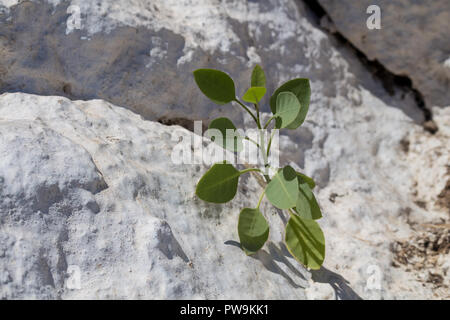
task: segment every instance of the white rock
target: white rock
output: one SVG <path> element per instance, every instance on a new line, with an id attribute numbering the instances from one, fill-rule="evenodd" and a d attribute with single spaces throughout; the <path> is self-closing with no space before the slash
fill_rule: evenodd
<path id="1" fill-rule="evenodd" d="M 367 113 L 373 108 L 373 118 L 382 118 L 376 131 L 364 123 L 358 123 L 358 114 L 350 113 L 352 124 L 319 129 L 329 131 L 331 137 L 321 149 L 315 145 L 305 156 L 305 167 L 316 176 L 315 165 L 310 164 L 316 153 L 321 155 L 329 169 L 329 181 L 317 193 L 325 218 L 320 221 L 326 235 L 327 254 L 323 270 L 309 272 L 288 255 L 281 243 L 283 238 L 282 219 L 271 206 L 263 202 L 264 211 L 271 224 L 270 240 L 255 257 L 248 257 L 238 248 L 237 215 L 241 208 L 255 206 L 261 187 L 254 178 L 242 179 L 237 198 L 225 205 L 208 205 L 194 196 L 195 184 L 206 169 L 203 165 L 175 165 L 170 160 L 172 149 L 179 142 L 171 136 L 175 132 L 191 138 L 192 133 L 180 127 L 170 127 L 144 120 L 130 111 L 100 100 L 74 101 L 59 97 L 45 97 L 16 93 L 0 95 L 0 155 L 3 160 L 0 169 L 0 268 L 2 284 L 0 294 L 1 298 L 116 298 L 283 299 L 328 298 L 332 299 L 435 298 L 433 290 L 402 268 L 392 268 L 391 243 L 412 233 L 401 211 L 406 205 L 419 215 L 422 209 L 413 206 L 408 194 L 414 173 L 400 163 L 403 156 L 395 145 L 402 134 L 422 130 L 408 121 L 397 109 L 374 105 L 362 106 Z M 312 120 L 319 116 L 318 111 L 312 113 Z M 80 280 L 78 289 L 76 281 L 78 270 Z"/>
<path id="2" fill-rule="evenodd" d="M 170 160 L 172 148 L 178 142 L 170 140 L 175 129 L 188 137 L 194 135 L 181 127 L 167 127 L 157 123 L 145 121 L 138 115 L 100 100 L 72 102 L 61 97 L 41 97 L 23 94 L 5 94 L 0 97 L 0 152 L 2 160 L 0 168 L 1 257 L 0 266 L 2 284 L 0 294 L 1 298 L 187 298 L 216 299 L 220 298 L 283 299 L 304 299 L 305 270 L 290 257 L 278 261 L 265 250 L 253 258 L 248 257 L 238 248 L 237 217 L 242 206 L 256 206 L 260 189 L 253 178 L 243 184 L 235 201 L 226 205 L 207 205 L 194 196 L 195 185 L 206 168 L 199 165 L 173 165 Z M 273 222 L 272 237 L 274 254 L 279 253 L 278 243 L 282 238 L 282 222 L 274 212 L 268 209 L 266 213 Z M 73 278 L 69 283 L 68 270 L 74 266 L 80 269 L 80 289 L 73 289 Z"/>
<path id="3" fill-rule="evenodd" d="M 101 98 L 134 111 L 138 114 L 100 100 L 80 101 L 23 94 L 5 94 L 0 97 L 0 146 L 2 161 L 0 165 L 0 297 L 13 298 L 38 297 L 61 298 L 301 298 L 375 299 L 384 298 L 447 298 L 448 290 L 437 291 L 426 280 L 428 270 L 419 272 L 408 265 L 392 268 L 397 253 L 390 250 L 394 243 L 416 239 L 421 225 L 448 222 L 448 206 L 440 197 L 448 181 L 449 108 L 434 110 L 439 131 L 433 137 L 416 124 L 424 121 L 412 95 L 397 91 L 390 95 L 348 48 L 337 46 L 334 40 L 317 28 L 301 2 L 283 0 L 245 1 L 137 1 L 114 0 L 101 2 L 83 1 L 17 2 L 2 0 L 0 19 L 0 91 L 23 91 L 45 95 L 64 95 L 78 99 Z M 250 124 L 232 105 L 218 107 L 207 100 L 195 86 L 191 71 L 201 67 L 216 67 L 231 73 L 241 96 L 248 87 L 250 72 L 244 68 L 259 61 L 268 74 L 269 93 L 282 82 L 295 77 L 310 77 L 312 89 L 311 105 L 307 119 L 299 130 L 281 135 L 281 164 L 291 164 L 317 180 L 316 192 L 325 217 L 320 223 L 326 234 L 327 254 L 323 270 L 309 273 L 287 255 L 280 243 L 283 237 L 280 216 L 264 203 L 272 227 L 271 242 L 254 258 L 248 258 L 235 246 L 237 215 L 242 206 L 255 206 L 261 188 L 253 178 L 242 183 L 240 196 L 231 204 L 211 207 L 194 197 L 195 184 L 207 167 L 172 164 L 170 154 L 178 140 L 171 138 L 175 128 L 187 138 L 193 135 L 179 127 L 167 127 L 141 118 L 191 125 L 188 120 L 209 120 L 218 116 L 229 116 L 237 125 Z M 66 34 L 68 4 L 81 6 L 81 28 Z M 444 275 L 449 255 L 442 254 L 433 272 Z M 76 289 L 77 269 L 80 273 L 80 289 Z"/>

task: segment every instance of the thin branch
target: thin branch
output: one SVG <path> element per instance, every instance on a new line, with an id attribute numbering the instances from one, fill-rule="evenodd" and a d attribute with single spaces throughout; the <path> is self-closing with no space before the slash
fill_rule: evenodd
<path id="1" fill-rule="evenodd" d="M 267 122 L 264 127 L 264 129 L 266 129 L 274 118 L 277 116 L 273 115 Z"/>
<path id="2" fill-rule="evenodd" d="M 260 117 L 259 107 L 258 103 L 255 103 L 254 105 L 257 112 L 257 124 L 258 128 L 262 129 L 261 128 Z"/>
<path id="3" fill-rule="evenodd" d="M 268 143 L 267 152 L 267 157 L 269 157 L 270 150 L 271 146 L 272 140 L 277 129 L 273 129 Z"/>
<path id="4" fill-rule="evenodd" d="M 244 139 L 249 141 L 253 143 L 259 148 L 260 148 L 259 144 L 255 141 L 247 136 L 245 137 L 244 138 Z"/>
<path id="5" fill-rule="evenodd" d="M 257 206 L 257 208 L 258 210 L 263 199 L 265 193 L 265 189 L 264 189 L 260 196 Z"/>
<path id="6" fill-rule="evenodd" d="M 241 102 L 236 98 L 234 101 L 235 101 L 240 105 L 251 115 L 255 122 L 258 126 L 259 129 L 261 127 L 258 124 L 258 120 L 252 112 Z"/>
<path id="7" fill-rule="evenodd" d="M 247 168 L 249 169 L 245 169 L 241 171 L 240 170 L 240 174 L 243 174 L 248 172 L 255 171 L 262 172 L 261 169 L 257 168 Z"/>

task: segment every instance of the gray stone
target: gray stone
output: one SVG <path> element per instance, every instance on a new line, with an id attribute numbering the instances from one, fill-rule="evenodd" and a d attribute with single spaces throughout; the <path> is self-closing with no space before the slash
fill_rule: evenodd
<path id="1" fill-rule="evenodd" d="M 427 106 L 448 106 L 450 99 L 450 43 L 449 38 L 450 2 L 446 0 L 427 1 L 423 0 L 400 0 L 394 1 L 382 0 L 343 1 L 339 0 L 318 0 L 332 20 L 337 30 L 354 45 L 360 50 L 365 53 L 369 60 L 377 60 L 390 71 L 398 75 L 411 77 L 412 85 L 423 95 Z M 370 5 L 378 5 L 381 10 L 381 29 L 370 29 L 366 27 L 366 21 L 370 15 L 365 12 Z"/>
<path id="2" fill-rule="evenodd" d="M 238 0 L 222 2 L 212 1 L 174 1 L 160 0 L 149 3 L 139 0 L 118 0 L 101 2 L 76 0 L 70 1 L 50 1 L 37 0 L 13 5 L 14 1 L 3 1 L 8 7 L 4 14 L 0 14 L 0 92 L 13 92 L 18 91 L 46 95 L 58 95 L 76 99 L 100 98 L 130 109 L 148 119 L 166 122 L 176 119 L 197 119 L 210 120 L 223 112 L 232 109 L 230 105 L 218 107 L 199 94 L 192 77 L 192 71 L 203 66 L 222 69 L 232 75 L 238 85 L 238 93 L 241 97 L 249 86 L 250 67 L 259 62 L 269 75 L 269 93 L 286 80 L 297 77 L 309 77 L 314 84 L 312 98 L 315 103 L 333 103 L 339 97 L 345 97 L 350 108 L 363 103 L 354 88 L 361 85 L 386 103 L 400 109 L 420 124 L 424 119 L 411 94 L 398 91 L 391 97 L 350 50 L 336 46 L 335 41 L 317 28 L 302 3 L 288 0 L 266 0 L 257 2 Z M 73 14 L 66 13 L 69 6 L 78 6 L 80 13 L 80 30 L 72 26 Z M 232 119 L 239 123 L 243 119 L 232 111 Z"/>

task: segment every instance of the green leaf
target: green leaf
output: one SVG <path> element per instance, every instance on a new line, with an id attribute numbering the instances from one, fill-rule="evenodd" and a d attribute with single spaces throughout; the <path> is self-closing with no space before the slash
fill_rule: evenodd
<path id="1" fill-rule="evenodd" d="M 251 86 L 254 87 L 265 87 L 266 83 L 266 79 L 265 76 L 263 69 L 258 65 L 256 65 L 253 70 L 252 72 L 251 79 Z"/>
<path id="2" fill-rule="evenodd" d="M 231 120 L 225 117 L 220 117 L 222 118 L 217 118 L 212 121 L 207 129 L 214 129 L 219 130 L 222 136 L 222 140 L 216 139 L 211 139 L 216 143 L 222 147 L 232 151 L 236 151 L 239 152 L 243 150 L 243 145 L 242 140 L 244 139 L 240 136 L 235 135 L 236 126 L 233 124 Z M 214 134 L 208 133 L 210 138 L 215 138 Z M 227 136 L 227 129 L 229 134 Z"/>
<path id="3" fill-rule="evenodd" d="M 285 232 L 285 241 L 288 250 L 294 258 L 306 266 L 315 270 L 320 269 L 325 257 L 325 241 L 323 233 L 318 223 L 312 220 L 303 219 L 293 213 L 288 221 Z"/>
<path id="4" fill-rule="evenodd" d="M 267 186 L 265 191 L 267 199 L 276 207 L 280 209 L 287 209 L 295 207 L 298 195 L 298 181 L 296 173 L 294 169 L 289 166 L 287 166 L 277 172 Z"/>
<path id="5" fill-rule="evenodd" d="M 264 87 L 252 87 L 248 89 L 242 98 L 243 100 L 247 102 L 256 104 L 257 103 L 262 99 L 266 92 L 266 88 Z"/>
<path id="6" fill-rule="evenodd" d="M 300 184 L 302 180 L 306 182 L 311 189 L 315 189 L 314 188 L 316 184 L 315 181 L 311 178 L 299 172 L 296 172 L 300 179 L 299 178 L 299 182 Z"/>
<path id="7" fill-rule="evenodd" d="M 241 172 L 234 168 L 231 164 L 223 163 L 219 163 L 213 165 L 203 176 L 199 181 L 196 188 L 196 195 L 201 199 L 208 202 L 219 203 L 224 203 L 233 199 L 237 191 L 238 182 Z"/>
<path id="8" fill-rule="evenodd" d="M 262 214 L 259 209 L 245 208 L 240 212 L 238 223 L 238 232 L 240 240 L 241 245 L 245 251 L 249 254 L 254 253 L 263 247 L 264 243 L 267 241 L 269 234 L 269 226 L 265 218 Z"/>
<path id="9" fill-rule="evenodd" d="M 312 191 L 309 186 L 307 182 L 303 181 L 299 184 L 299 192 L 295 210 L 297 214 L 301 217 L 305 219 L 311 219 L 316 220 L 321 218 L 322 214 L 319 206 Z"/>
<path id="10" fill-rule="evenodd" d="M 233 80 L 225 73 L 221 71 L 212 69 L 196 69 L 193 74 L 196 82 L 201 91 L 210 99 L 217 104 L 222 105 L 232 101 L 236 98 L 235 90 L 235 86 Z"/>
<path id="11" fill-rule="evenodd" d="M 276 128 L 285 128 L 293 122 L 296 118 L 299 112 L 301 107 L 299 102 L 296 96 L 291 92 L 282 92 L 277 96 L 276 107 L 276 111 L 275 115 L 280 119 L 276 123 Z"/>
<path id="12" fill-rule="evenodd" d="M 297 115 L 296 119 L 292 123 L 287 126 L 288 129 L 295 129 L 299 127 L 304 121 L 306 117 L 309 108 L 310 98 L 310 84 L 308 79 L 301 78 L 297 78 L 289 81 L 280 86 L 274 93 L 270 99 L 270 105 L 272 113 L 275 114 L 276 110 L 277 96 L 282 92 L 289 91 L 295 94 L 299 101 L 301 106 L 300 112 Z"/>

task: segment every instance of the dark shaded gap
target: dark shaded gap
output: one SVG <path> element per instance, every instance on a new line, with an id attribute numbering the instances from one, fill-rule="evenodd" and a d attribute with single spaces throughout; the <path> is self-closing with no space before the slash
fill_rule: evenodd
<path id="1" fill-rule="evenodd" d="M 378 61 L 376 60 L 369 60 L 365 54 L 356 47 L 340 33 L 336 30 L 335 32 L 331 32 L 325 28 L 321 27 L 321 20 L 325 17 L 332 22 L 332 20 L 325 10 L 317 0 L 299 0 L 303 2 L 315 18 L 318 27 L 327 33 L 334 36 L 337 41 L 342 45 L 347 47 L 354 52 L 357 57 L 373 76 L 381 82 L 385 90 L 392 96 L 395 94 L 395 89 L 399 89 L 403 92 L 412 93 L 418 108 L 422 111 L 426 122 L 423 123 L 424 129 L 434 134 L 437 130 L 437 128 L 433 121 L 431 110 L 427 108 L 422 94 L 418 90 L 413 87 L 412 80 L 407 76 L 394 74 Z"/>
<path id="2" fill-rule="evenodd" d="M 194 127 L 194 121 L 200 121 L 198 120 L 193 120 L 188 118 L 176 117 L 161 117 L 156 120 L 156 121 L 167 126 L 169 126 L 178 125 L 192 132 L 195 132 Z M 202 133 L 204 133 L 208 128 L 206 121 L 202 121 Z"/>

